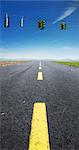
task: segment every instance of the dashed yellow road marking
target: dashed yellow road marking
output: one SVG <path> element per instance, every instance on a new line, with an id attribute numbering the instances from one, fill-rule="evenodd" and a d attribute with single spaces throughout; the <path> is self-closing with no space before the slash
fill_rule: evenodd
<path id="1" fill-rule="evenodd" d="M 38 75 L 37 80 L 43 80 L 43 76 L 42 72 L 38 72 Z"/>
<path id="2" fill-rule="evenodd" d="M 48 131 L 47 121 L 46 112 L 46 107 L 45 103 L 35 103 L 34 106 L 32 121 L 31 131 L 30 135 L 29 150 L 50 150 L 49 140 Z"/>
<path id="3" fill-rule="evenodd" d="M 43 67 L 39 66 L 39 70 L 43 69 L 41 68 Z"/>
<path id="4" fill-rule="evenodd" d="M 41 61 L 39 65 L 41 68 Z"/>
<path id="5" fill-rule="evenodd" d="M 41 63 L 40 61 L 39 67 L 38 76 L 37 75 L 37 80 L 43 80 L 43 76 Z"/>

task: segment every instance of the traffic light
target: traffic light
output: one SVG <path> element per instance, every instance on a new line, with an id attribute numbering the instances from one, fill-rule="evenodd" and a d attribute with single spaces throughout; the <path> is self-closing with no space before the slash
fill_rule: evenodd
<path id="1" fill-rule="evenodd" d="M 43 30 L 45 25 L 45 22 L 43 20 L 39 20 L 41 21 L 38 21 L 38 28 Z"/>
<path id="2" fill-rule="evenodd" d="M 8 28 L 10 24 L 10 17 L 6 14 L 5 18 L 4 27 Z"/>
<path id="3" fill-rule="evenodd" d="M 20 27 L 24 27 L 24 17 L 21 17 L 20 22 Z"/>
<path id="4" fill-rule="evenodd" d="M 66 30 L 67 24 L 66 26 L 66 22 L 65 24 L 64 22 L 60 24 L 60 29 L 62 30 Z"/>

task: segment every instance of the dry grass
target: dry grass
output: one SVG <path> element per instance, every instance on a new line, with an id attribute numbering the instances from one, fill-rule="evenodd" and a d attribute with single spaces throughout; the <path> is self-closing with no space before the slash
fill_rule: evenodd
<path id="1" fill-rule="evenodd" d="M 0 67 L 4 67 L 13 65 L 20 64 L 27 62 L 29 61 L 0 61 Z"/>

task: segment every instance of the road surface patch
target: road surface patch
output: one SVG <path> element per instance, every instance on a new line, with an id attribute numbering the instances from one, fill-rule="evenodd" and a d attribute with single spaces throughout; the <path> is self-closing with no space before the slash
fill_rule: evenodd
<path id="1" fill-rule="evenodd" d="M 45 103 L 35 103 L 34 106 L 32 121 L 31 129 L 30 138 L 29 146 L 29 150 L 50 150 L 49 138 L 48 133 L 47 117 L 46 112 L 46 107 Z"/>
<path id="2" fill-rule="evenodd" d="M 5 115 L 4 111 L 3 113 L 2 111 L 1 116 Z"/>

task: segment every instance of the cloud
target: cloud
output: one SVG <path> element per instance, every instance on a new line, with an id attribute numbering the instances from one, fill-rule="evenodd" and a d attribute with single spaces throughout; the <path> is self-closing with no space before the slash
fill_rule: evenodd
<path id="1" fill-rule="evenodd" d="M 60 21 L 69 16 L 74 12 L 76 11 L 76 7 L 70 7 L 62 14 L 64 15 L 62 15 L 56 19 L 53 23 L 54 24 L 58 22 L 59 21 Z"/>

